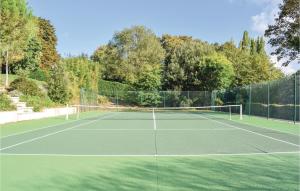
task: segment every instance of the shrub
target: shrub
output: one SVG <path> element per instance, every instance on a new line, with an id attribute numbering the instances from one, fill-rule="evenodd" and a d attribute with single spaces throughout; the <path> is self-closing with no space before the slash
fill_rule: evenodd
<path id="1" fill-rule="evenodd" d="M 68 79 L 67 81 L 65 74 L 64 69 L 61 65 L 57 65 L 53 67 L 50 72 L 50 78 L 48 82 L 48 95 L 53 102 L 57 103 L 64 104 L 68 102 L 70 98 L 70 94 L 67 87 L 68 87 Z"/>
<path id="2" fill-rule="evenodd" d="M 12 103 L 8 96 L 5 94 L 0 94 L 0 111 L 9 111 L 16 110 L 16 108 Z"/>
<path id="3" fill-rule="evenodd" d="M 99 80 L 98 88 L 99 90 L 99 94 L 102 95 L 108 96 L 111 97 L 115 97 L 118 93 L 118 97 L 120 98 L 123 98 L 128 90 L 130 86 L 126 84 L 121 84 L 123 83 L 109 81 L 103 80 Z"/>
<path id="4" fill-rule="evenodd" d="M 27 106 L 33 107 L 33 111 L 38 112 L 36 111 L 41 111 L 43 108 L 52 107 L 56 105 L 51 101 L 49 97 L 45 95 L 41 96 L 36 96 L 24 95 L 20 97 L 20 100 L 27 103 Z"/>
<path id="5" fill-rule="evenodd" d="M 98 104 L 107 104 L 111 101 L 105 96 L 103 96 L 99 95 L 97 99 Z"/>
<path id="6" fill-rule="evenodd" d="M 17 90 L 23 94 L 25 95 L 36 96 L 42 96 L 43 94 L 41 90 L 35 82 L 24 77 L 22 77 L 15 79 L 12 83 L 11 81 L 10 88 L 12 90 Z"/>
<path id="7" fill-rule="evenodd" d="M 33 79 L 41 81 L 45 81 L 47 80 L 47 76 L 46 72 L 38 68 L 39 69 L 33 70 L 35 71 L 30 72 L 29 77 Z"/>

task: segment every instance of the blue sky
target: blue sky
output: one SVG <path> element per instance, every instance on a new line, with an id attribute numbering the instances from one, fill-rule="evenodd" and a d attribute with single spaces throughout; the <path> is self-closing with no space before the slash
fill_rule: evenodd
<path id="1" fill-rule="evenodd" d="M 92 54 L 97 47 L 108 42 L 112 37 L 115 32 L 134 25 L 143 25 L 153 30 L 159 36 L 166 33 L 176 35 L 187 35 L 213 43 L 214 42 L 222 43 L 233 38 L 237 43 L 241 38 L 244 30 L 248 30 L 252 36 L 262 35 L 265 28 L 272 21 L 277 10 L 277 5 L 281 0 L 147 0 L 47 0 L 28 0 L 28 4 L 33 10 L 35 15 L 51 20 L 52 24 L 55 26 L 58 38 L 58 50 L 63 57 L 69 54 L 76 55 L 83 53 Z M 292 66 L 287 70 L 294 70 Z"/>

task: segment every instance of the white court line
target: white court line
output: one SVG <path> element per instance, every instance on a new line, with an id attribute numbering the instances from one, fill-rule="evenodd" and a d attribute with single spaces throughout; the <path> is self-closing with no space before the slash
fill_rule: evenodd
<path id="1" fill-rule="evenodd" d="M 225 125 L 231 127 L 236 128 L 240 130 L 241 130 L 254 134 L 267 138 L 277 141 L 288 144 L 295 146 L 299 148 L 300 148 L 300 145 L 296 144 L 286 141 L 279 139 L 269 136 L 265 135 L 252 131 L 245 129 L 229 124 L 218 121 L 211 118 L 204 117 L 203 115 L 201 116 L 199 116 L 208 120 L 211 120 L 217 123 Z"/>
<path id="2" fill-rule="evenodd" d="M 300 139 L 300 131 L 298 135 L 297 134 L 289 133 L 291 132 L 286 132 L 276 129 L 272 129 L 265 127 L 264 127 L 257 125 L 252 124 L 248 122 L 246 122 L 243 120 L 232 120 L 238 123 L 244 124 L 252 126 L 259 128 L 264 129 L 275 131 L 281 133 L 283 133 L 291 135 L 298 136 Z M 284 122 L 286 121 L 276 120 L 274 121 Z M 255 117 L 257 117 L 256 115 Z"/>
<path id="3" fill-rule="evenodd" d="M 110 117 L 116 115 L 116 114 L 113 115 L 105 116 L 101 118 L 87 122 L 88 123 L 82 123 L 62 130 L 51 133 L 41 136 L 35 138 L 20 142 L 16 144 L 5 147 L 0 149 L 0 151 L 1 151 L 11 148 L 27 143 L 42 139 L 43 138 L 47 137 L 63 132 L 67 131 L 71 129 L 75 129 L 74 128 L 89 124 L 93 123 L 99 120 L 106 119 L 104 118 Z"/>
<path id="4" fill-rule="evenodd" d="M 212 128 L 208 129 L 156 129 L 156 131 L 228 131 L 238 130 L 235 128 Z M 86 128 L 88 129 L 82 128 L 78 128 L 76 129 L 72 129 L 69 131 L 152 131 L 155 129 L 92 129 Z"/>
<path id="5" fill-rule="evenodd" d="M 157 128 L 156 123 L 155 113 L 153 108 L 152 110 L 153 116 L 153 124 L 154 122 L 153 127 L 154 125 L 154 130 L 158 129 Z"/>
<path id="6" fill-rule="evenodd" d="M 106 154 L 101 155 L 97 154 L 93 155 L 89 155 L 71 154 L 26 154 L 6 153 L 0 153 L 0 156 L 37 156 L 56 157 L 201 157 L 220 156 L 247 156 L 266 155 L 287 154 L 299 154 L 300 156 L 300 152 L 298 151 L 292 151 L 288 152 L 273 152 L 261 153 L 263 152 L 257 153 L 224 153 L 216 154 L 218 153 L 212 154 L 198 154 L 184 155 L 186 154 L 180 155 L 176 155 L 172 154 L 168 155 L 169 154 L 163 155 L 165 154 L 151 155 L 147 154 L 143 155 L 144 154 L 136 155 L 132 154 L 132 155 L 127 154 L 121 155 L 104 155 Z"/>

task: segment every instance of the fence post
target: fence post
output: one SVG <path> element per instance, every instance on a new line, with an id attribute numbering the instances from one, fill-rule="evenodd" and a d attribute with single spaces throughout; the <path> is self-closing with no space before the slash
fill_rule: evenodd
<path id="1" fill-rule="evenodd" d="M 252 92 L 251 83 L 249 86 L 249 113 L 248 114 L 250 117 L 251 113 L 251 109 L 252 105 L 251 107 L 252 97 Z"/>
<path id="2" fill-rule="evenodd" d="M 268 97 L 266 98 L 268 99 L 267 102 L 268 102 L 267 105 L 267 119 L 269 119 L 270 113 L 270 82 L 268 82 L 268 86 L 267 89 L 268 87 L 267 92 L 268 96 L 267 94 Z"/>
<path id="3" fill-rule="evenodd" d="M 164 108 L 166 107 L 165 103 L 166 105 L 165 100 L 165 93 L 167 92 L 163 91 L 163 95 L 164 103 Z"/>
<path id="4" fill-rule="evenodd" d="M 297 116 L 297 83 L 296 85 L 297 81 L 297 72 L 295 73 L 294 82 L 294 124 L 296 124 Z"/>

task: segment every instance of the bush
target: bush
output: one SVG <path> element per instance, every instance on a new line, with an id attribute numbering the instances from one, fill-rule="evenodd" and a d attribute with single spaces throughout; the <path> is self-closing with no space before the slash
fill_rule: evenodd
<path id="1" fill-rule="evenodd" d="M 119 98 L 123 98 L 128 90 L 130 86 L 126 84 L 121 84 L 123 83 L 109 81 L 103 80 L 99 80 L 98 88 L 100 96 L 101 95 L 103 95 L 111 97 L 116 97 L 117 93 Z"/>
<path id="2" fill-rule="evenodd" d="M 17 90 L 23 94 L 25 95 L 36 96 L 42 96 L 43 94 L 41 90 L 35 82 L 26 78 L 22 77 L 15 79 L 12 83 L 11 81 L 10 88 L 12 90 Z"/>
<path id="3" fill-rule="evenodd" d="M 50 74 L 50 78 L 48 82 L 48 95 L 53 102 L 63 104 L 67 103 L 70 99 L 71 96 L 67 87 L 68 87 L 68 80 L 65 74 L 64 68 L 60 65 L 57 65 L 51 69 Z"/>
<path id="4" fill-rule="evenodd" d="M 40 69 L 35 69 L 37 70 L 32 71 L 29 75 L 30 78 L 41 81 L 47 81 L 47 76 L 46 72 Z"/>
<path id="5" fill-rule="evenodd" d="M 12 103 L 8 96 L 5 94 L 0 94 L 0 111 L 9 111 L 16 110 L 16 108 Z"/>
<path id="6" fill-rule="evenodd" d="M 27 106 L 32 107 L 33 107 L 33 111 L 37 112 L 42 110 L 43 108 L 47 108 L 55 106 L 55 104 L 51 101 L 49 97 L 45 95 L 41 96 L 36 96 L 24 95 L 20 97 L 20 100 L 27 103 Z"/>
<path id="7" fill-rule="evenodd" d="M 103 96 L 99 95 L 97 99 L 97 103 L 100 104 L 107 104 L 111 101 L 105 96 Z"/>

